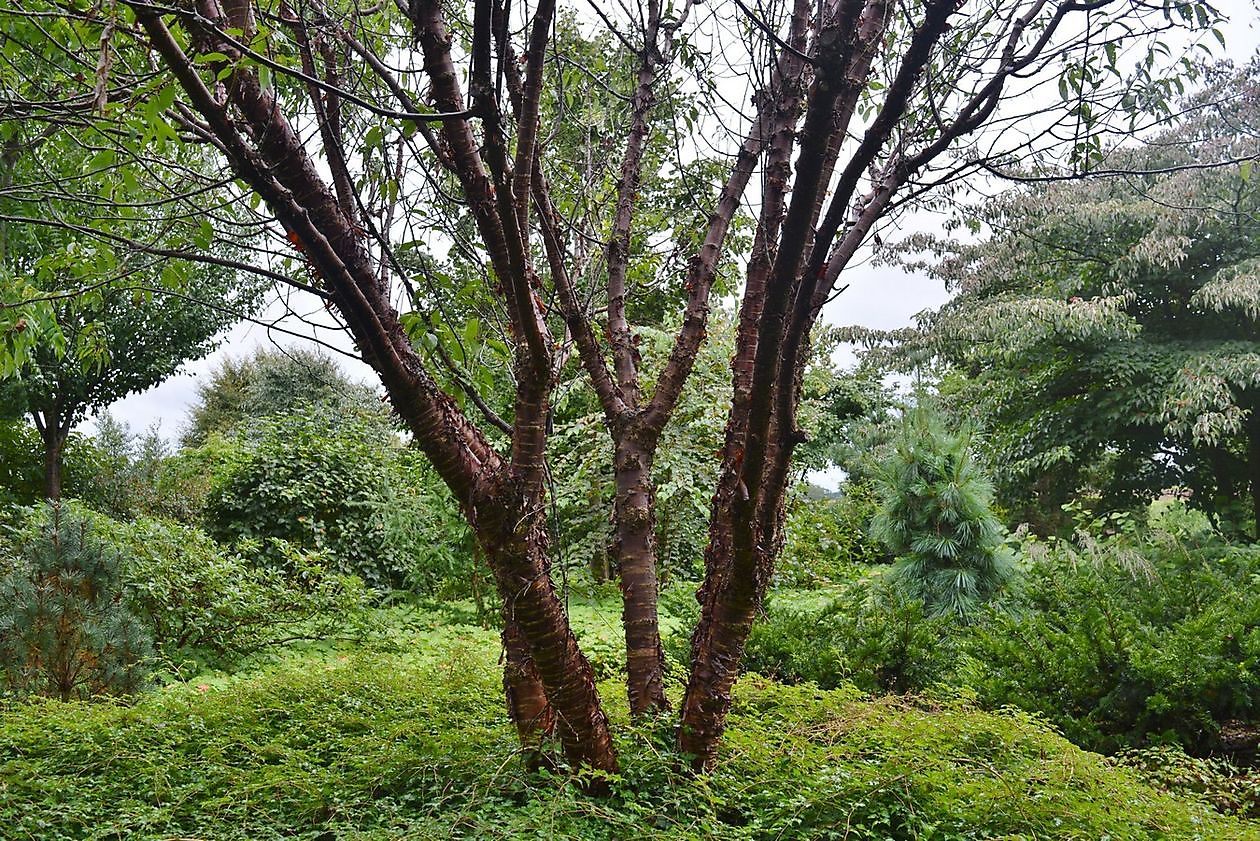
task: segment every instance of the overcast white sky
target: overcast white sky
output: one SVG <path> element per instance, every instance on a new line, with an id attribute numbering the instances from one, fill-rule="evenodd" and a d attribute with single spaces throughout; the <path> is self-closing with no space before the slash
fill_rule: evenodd
<path id="1" fill-rule="evenodd" d="M 924 310 L 940 306 L 949 297 L 940 282 L 891 267 L 855 266 L 846 272 L 842 280 L 850 287 L 830 305 L 824 319 L 835 324 L 858 324 L 879 329 L 893 329 L 910 324 L 914 315 Z M 172 439 L 179 435 L 189 407 L 196 400 L 197 386 L 226 356 L 239 357 L 251 353 L 255 347 L 273 345 L 292 346 L 302 341 L 253 324 L 242 324 L 229 333 L 217 351 L 206 359 L 186 364 L 178 374 L 157 387 L 129 397 L 113 405 L 110 412 L 137 432 L 156 426 L 164 437 Z M 1226 55 L 1239 63 L 1247 61 L 1260 43 L 1260 11 L 1255 0 L 1222 0 L 1216 6 L 1231 19 L 1225 30 L 1227 44 Z M 363 363 L 339 357 L 348 374 L 376 386 L 377 381 L 373 372 Z M 281 325 L 304 333 L 309 330 L 287 319 Z M 324 339 L 349 349 L 347 341 L 325 335 Z"/>

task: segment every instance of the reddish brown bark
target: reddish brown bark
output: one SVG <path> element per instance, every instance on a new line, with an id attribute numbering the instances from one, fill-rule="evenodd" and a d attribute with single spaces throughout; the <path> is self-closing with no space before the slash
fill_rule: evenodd
<path id="1" fill-rule="evenodd" d="M 771 151 L 780 164 L 771 174 L 770 202 L 764 205 L 757 238 L 761 249 L 750 263 L 749 286 L 741 312 L 741 331 L 733 368 L 735 408 L 729 421 L 723 472 L 714 502 L 706 564 L 709 574 L 702 592 L 702 619 L 692 639 L 692 672 L 685 699 L 679 745 L 698 769 L 712 767 L 743 649 L 772 573 L 781 538 L 787 478 L 792 452 L 801 437 L 794 426 L 801 371 L 801 351 L 806 345 L 810 323 L 805 319 L 823 275 L 803 270 L 810 251 L 830 248 L 830 236 L 812 233 L 834 163 L 837 134 L 844 132 L 869 71 L 871 50 L 882 34 L 887 12 L 883 3 L 842 2 L 822 25 L 815 41 L 817 60 L 804 123 L 793 149 Z M 942 31 L 953 4 L 929 4 L 922 40 L 929 46 Z M 864 171 L 873 155 L 861 162 L 866 146 L 880 150 L 888 135 L 879 131 L 877 141 L 864 142 L 841 176 L 840 200 L 846 207 L 845 180 L 853 170 Z M 791 201 L 781 212 L 786 179 L 783 164 L 785 150 L 795 154 Z M 923 66 L 914 41 L 906 57 L 914 79 Z M 893 108 L 875 119 L 877 130 L 883 118 L 900 119 Z"/>
<path id="2" fill-rule="evenodd" d="M 765 563 L 737 564 L 735 521 L 741 509 L 751 516 L 749 490 L 741 471 L 746 456 L 748 427 L 753 418 L 753 376 L 770 273 L 776 258 L 803 95 L 805 64 L 799 57 L 804 49 L 809 28 L 810 3 L 798 2 L 794 9 L 791 47 L 780 60 L 785 84 L 775 98 L 761 213 L 748 269 L 732 367 L 733 401 L 727 424 L 722 471 L 712 505 L 709 538 L 705 559 L 706 579 L 697 597 L 701 603 L 701 618 L 693 634 L 691 673 L 683 705 L 678 747 L 699 768 L 711 766 L 730 705 L 730 691 L 736 677 L 745 642 L 769 577 Z"/>
<path id="3" fill-rule="evenodd" d="M 627 695 L 633 717 L 669 709 L 663 681 L 664 659 L 657 606 L 657 557 L 654 530 L 654 488 L 650 470 L 659 436 L 645 436 L 637 420 L 640 397 L 639 368 L 640 359 L 626 314 L 627 272 L 631 258 L 630 247 L 633 214 L 642 178 L 643 159 L 649 134 L 649 114 L 656 102 L 655 84 L 660 53 L 660 2 L 649 1 L 635 89 L 631 102 L 631 121 L 619 174 L 612 230 L 605 249 L 608 305 L 607 330 L 612 353 L 619 404 L 604 407 L 614 446 L 614 556 L 623 598 L 623 619 L 626 649 Z"/>
<path id="4" fill-rule="evenodd" d="M 504 298 L 514 330 L 518 387 L 511 459 L 503 460 L 435 382 L 412 347 L 367 254 L 364 232 L 320 174 L 276 101 L 251 69 L 230 63 L 240 53 L 223 31 L 254 32 L 251 6 L 244 0 L 201 0 L 197 16 L 182 19 L 202 52 L 220 52 L 229 59 L 215 64 L 215 73 L 224 73 L 233 120 L 201 81 L 197 69 L 158 15 L 141 5 L 136 16 L 235 169 L 261 196 L 302 249 L 368 362 L 377 370 L 391 402 L 441 476 L 462 503 L 498 583 L 507 616 L 505 635 L 509 666 L 505 678 L 510 707 L 527 746 L 534 747 L 553 722 L 569 761 L 603 770 L 616 770 L 616 760 L 589 664 L 580 651 L 549 577 L 542 499 L 547 399 L 552 377 L 547 330 L 535 302 L 518 206 L 511 201 L 510 173 L 502 148 L 489 148 L 490 172 L 485 170 L 466 118 L 447 120 L 442 133 L 497 275 L 505 285 Z M 461 104 L 449 55 L 449 40 L 436 3 L 415 3 L 412 8 L 436 96 Z M 534 30 L 549 22 L 550 12 L 541 8 Z M 492 180 L 501 184 L 498 198 Z"/>
<path id="5" fill-rule="evenodd" d="M 670 708 L 664 689 L 664 660 L 657 607 L 658 587 L 654 514 L 655 492 L 650 471 L 661 432 L 673 407 L 656 413 L 649 424 L 640 408 L 640 359 L 626 314 L 627 274 L 631 259 L 631 235 L 649 134 L 649 116 L 657 100 L 658 72 L 681 18 L 663 27 L 659 0 L 648 2 L 625 147 L 619 169 L 612 226 L 604 251 L 607 274 L 607 332 L 614 368 L 610 372 L 592 327 L 565 268 L 556 228 L 558 216 L 544 193 L 536 197 L 544 227 L 544 241 L 566 323 L 603 408 L 614 451 L 614 537 L 611 549 L 623 596 L 623 616 L 626 645 L 627 695 L 632 716 L 638 717 Z"/>
<path id="6" fill-rule="evenodd" d="M 477 492 L 473 508 L 473 524 L 492 563 L 504 602 L 505 627 L 518 630 L 554 712 L 554 728 L 571 763 L 611 772 L 617 769 L 608 721 L 602 709 L 589 663 L 581 652 L 551 578 L 541 492 L 526 500 L 519 497 L 521 485 L 515 484 L 508 473 L 501 480 L 486 482 Z M 526 716 L 540 724 L 548 724 L 548 714 L 542 710 L 528 680 L 512 686 L 518 729 L 527 724 Z M 522 517 L 522 509 L 533 512 Z M 523 651 L 515 655 L 521 663 Z"/>
<path id="7" fill-rule="evenodd" d="M 733 369 L 734 407 L 728 424 L 723 469 L 713 503 L 705 582 L 701 590 L 702 616 L 692 640 L 692 673 L 684 703 L 679 743 L 698 769 L 712 766 L 745 641 L 771 575 L 781 539 L 785 495 L 792 453 L 802 437 L 795 424 L 811 328 L 837 279 L 902 185 L 962 136 L 984 124 L 993 113 L 1006 81 L 1039 59 L 1067 14 L 1087 8 L 1071 4 L 1058 5 L 1031 45 L 1019 52 L 1024 33 L 1045 7 L 1035 3 L 1010 22 L 999 69 L 913 152 L 891 140 L 958 5 L 950 0 L 928 0 L 877 113 L 843 168 L 834 189 L 826 190 L 838 160 L 838 141 L 847 131 L 861 90 L 867 87 L 872 55 L 879 50 L 891 6 L 884 0 L 843 0 L 822 6 L 823 21 L 814 43 L 816 76 L 811 87 L 805 123 L 791 152 L 795 159 L 790 204 L 782 211 L 786 175 L 770 163 L 767 192 L 750 266 Z M 857 187 L 864 176 L 872 182 L 868 194 L 855 199 Z"/>
<path id="8" fill-rule="evenodd" d="M 533 660 L 528 642 L 512 614 L 504 610 L 502 637 L 505 656 L 504 691 L 510 715 L 517 728 L 522 747 L 526 754 L 526 765 L 535 769 L 549 765 L 549 756 L 546 751 L 546 742 L 554 733 L 555 718 Z"/>
<path id="9" fill-rule="evenodd" d="M 634 438 L 618 437 L 615 442 L 614 462 L 615 482 L 614 512 L 616 532 L 615 545 L 623 597 L 623 622 L 626 645 L 627 692 L 632 713 L 638 715 L 669 708 L 664 689 L 664 653 L 660 637 L 657 604 L 658 587 L 655 530 L 654 486 L 651 479 L 653 450 Z"/>
<path id="10" fill-rule="evenodd" d="M 256 30 L 248 0 L 198 0 L 164 9 L 134 2 L 137 19 L 189 98 L 185 127 L 221 148 L 235 172 L 259 194 L 307 259 L 321 291 L 344 320 L 366 361 L 378 371 L 391 402 L 462 505 L 495 576 L 505 610 L 506 694 L 523 741 L 532 752 L 553 728 L 571 762 L 615 771 L 616 759 L 589 664 L 580 652 L 550 578 L 543 514 L 547 420 L 556 367 L 529 236 L 539 230 L 568 326 L 613 431 L 618 529 L 632 707 L 636 713 L 664 706 L 657 620 L 651 465 L 662 430 L 673 412 L 707 327 L 708 297 L 730 222 L 761 155 L 768 148 L 763 203 L 747 283 L 732 374 L 734 397 L 714 511 L 679 745 L 703 768 L 713 762 L 745 640 L 770 577 L 781 534 L 783 499 L 792 452 L 800 438 L 794 422 L 809 332 L 830 289 L 896 191 L 923 165 L 989 118 L 1006 79 L 1028 68 L 1053 39 L 1063 16 L 1094 4 L 1057 4 L 1020 55 L 1023 33 L 1048 5 L 1035 2 L 1013 21 L 995 73 L 945 122 L 912 154 L 896 130 L 957 2 L 928 0 L 871 124 L 830 187 L 859 93 L 867 85 L 871 56 L 885 48 L 886 0 L 799 0 L 768 89 L 757 93 L 758 112 L 688 272 L 685 320 L 650 400 L 642 400 L 634 338 L 625 313 L 630 237 L 657 77 L 676 23 L 664 23 L 660 0 L 649 1 L 611 231 L 606 242 L 610 367 L 565 269 L 564 237 L 538 161 L 540 99 L 554 1 L 534 4 L 522 64 L 511 50 L 506 6 L 498 0 L 476 0 L 473 13 L 468 103 L 451 52 L 452 35 L 438 0 L 399 3 L 411 20 L 427 78 L 423 103 L 414 103 L 383 61 L 344 31 L 338 37 L 383 80 L 440 164 L 457 180 L 511 334 L 516 391 L 513 417 L 496 425 L 510 433 L 511 453 L 500 453 L 437 384 L 405 334 L 363 229 L 344 155 L 329 157 L 331 186 L 253 67 L 267 56 L 242 54 Z M 340 109 L 353 99 L 329 88 L 342 78 L 323 38 L 338 25 L 319 9 L 319 26 L 294 27 L 306 72 L 302 77 L 324 146 L 340 146 Z M 509 114 L 498 99 L 503 78 L 513 101 Z M 188 40 L 171 36 L 166 19 L 187 30 Z M 866 196 L 855 195 L 864 178 L 871 184 Z M 181 43 L 204 55 L 194 63 Z"/>

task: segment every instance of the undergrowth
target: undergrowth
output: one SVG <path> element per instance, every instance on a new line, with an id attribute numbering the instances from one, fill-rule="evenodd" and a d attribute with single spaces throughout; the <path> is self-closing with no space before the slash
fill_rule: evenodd
<path id="1" fill-rule="evenodd" d="M 848 687 L 829 691 L 750 678 L 740 683 L 718 772 L 694 778 L 679 771 L 668 726 L 618 728 L 622 769 L 607 800 L 586 798 L 564 773 L 540 776 L 525 772 L 499 697 L 501 676 L 485 637 L 470 635 L 462 642 L 434 642 L 418 655 L 385 652 L 335 654 L 149 693 L 132 706 L 42 701 L 0 707 L 0 836 L 7 840 L 192 838 L 217 841 L 289 839 L 571 838 L 1084 839 L 1260 839 L 1256 825 L 1221 816 L 1194 799 L 1178 799 L 1142 785 L 1134 773 L 1074 747 L 1028 714 L 979 712 L 965 703 L 887 698 L 870 702 Z M 626 719 L 621 687 L 614 678 L 600 687 L 616 718 Z"/>

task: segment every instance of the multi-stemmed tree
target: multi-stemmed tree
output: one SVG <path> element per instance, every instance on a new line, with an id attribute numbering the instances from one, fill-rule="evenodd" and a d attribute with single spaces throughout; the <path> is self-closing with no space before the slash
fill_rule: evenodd
<path id="1" fill-rule="evenodd" d="M 78 74 L 95 82 L 106 118 L 119 119 L 129 89 L 144 89 L 161 104 L 145 118 L 217 152 L 260 209 L 291 279 L 337 315 L 398 413 L 460 504 L 498 583 L 503 606 L 508 706 L 527 746 L 554 729 L 570 761 L 606 771 L 617 768 L 609 728 L 593 679 L 550 578 L 545 510 L 550 394 L 573 346 L 600 400 L 612 437 L 632 708 L 640 712 L 664 707 L 655 605 L 651 469 L 653 456 L 705 334 L 709 295 L 723 261 L 732 261 L 730 226 L 754 178 L 756 231 L 747 263 L 733 369 L 733 400 L 713 514 L 679 746 L 702 768 L 714 761 L 745 639 L 774 566 L 793 451 L 801 441 L 796 416 L 811 330 L 843 271 L 875 227 L 899 205 L 988 163 L 1068 145 L 1086 163 L 1120 103 L 1157 101 L 1166 84 L 1144 59 L 1128 74 L 1130 43 L 1146 58 L 1150 36 L 1181 22 L 1207 28 L 1216 16 L 1207 4 L 1147 5 L 1116 0 L 890 4 L 881 0 L 825 0 L 751 10 L 739 2 L 716 13 L 650 1 L 613 18 L 597 5 L 592 22 L 632 55 L 633 81 L 626 91 L 598 77 L 627 109 L 618 113 L 616 139 L 591 150 L 605 163 L 587 185 L 558 163 L 552 141 L 574 115 L 563 88 L 584 55 L 557 34 L 555 0 L 522 7 L 486 0 L 455 8 L 433 0 L 373 5 L 215 0 L 161 4 L 123 1 L 107 19 L 96 8 L 44 10 L 101 57 Z M 690 245 L 674 282 L 684 315 L 667 362 L 647 388 L 628 312 L 640 288 L 631 279 L 645 261 L 643 194 L 654 126 L 673 139 L 693 112 L 672 107 L 671 67 L 698 63 L 696 46 L 724 14 L 737 16 L 751 42 L 722 41 L 726 62 L 746 68 L 751 115 L 718 87 L 731 108 L 674 151 L 680 173 L 706 142 L 728 155 L 726 172 L 689 196 L 702 221 L 680 210 L 664 231 Z M 471 338 L 477 330 L 417 330 L 437 317 L 425 309 L 468 294 L 499 317 L 511 395 L 496 411 L 441 337 Z M 464 268 L 449 287 L 435 268 L 446 254 Z M 1063 96 L 1038 92 L 1047 78 L 1064 78 Z M 609 167 L 616 172 L 611 191 L 592 189 Z M 143 158 L 145 147 L 123 141 L 127 155 Z M 607 199 L 607 213 L 581 216 Z"/>
<path id="2" fill-rule="evenodd" d="M 912 6 L 844 1 L 815 8 L 807 2 L 794 4 L 782 61 L 807 60 L 799 101 L 778 100 L 780 118 L 768 147 L 759 216 L 740 313 L 740 333 L 733 367 L 734 395 L 722 470 L 712 512 L 700 622 L 693 636 L 691 672 L 683 709 L 679 744 L 699 768 L 713 764 L 742 650 L 765 592 L 782 538 L 785 493 L 793 451 L 803 440 L 795 422 L 810 333 L 843 272 L 878 225 L 906 203 L 935 191 L 947 196 L 950 184 L 977 167 L 990 170 L 1050 151 L 1060 152 L 1059 165 L 1077 171 L 1096 164 L 1105 127 L 1133 102 L 1162 114 L 1166 97 L 1180 80 L 1151 77 L 1154 53 L 1138 62 L 1136 76 L 1122 83 L 1125 51 L 1138 31 L 1148 34 L 1172 27 L 1174 18 L 1209 27 L 1216 13 L 1208 6 L 1151 7 L 1103 2 L 968 4 L 930 1 Z M 1042 91 L 1056 65 L 1062 102 Z"/>

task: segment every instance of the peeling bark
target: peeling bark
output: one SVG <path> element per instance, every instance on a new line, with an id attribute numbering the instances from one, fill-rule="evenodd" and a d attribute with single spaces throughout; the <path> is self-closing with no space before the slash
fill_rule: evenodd
<path id="1" fill-rule="evenodd" d="M 669 709 L 669 704 L 664 691 L 664 654 L 659 632 L 657 562 L 654 515 L 655 509 L 655 489 L 650 477 L 654 450 L 633 438 L 619 437 L 615 442 L 614 465 L 616 487 L 614 509 L 619 580 L 623 596 L 623 621 L 626 644 L 627 674 L 627 692 L 632 715 L 639 716 Z"/>
<path id="2" fill-rule="evenodd" d="M 532 723 L 535 731 L 522 730 L 529 744 L 539 735 L 536 731 L 551 724 L 571 764 L 612 772 L 618 770 L 608 720 L 601 707 L 592 668 L 580 650 L 549 573 L 543 499 L 540 492 L 518 497 L 519 489 L 506 475 L 502 481 L 488 481 L 478 489 L 474 504 L 474 528 L 494 570 L 504 602 L 505 637 L 509 642 L 509 670 L 510 699 L 519 729 Z M 553 711 L 547 714 L 529 676 L 531 662 Z M 526 645 L 517 645 L 517 635 Z"/>
<path id="3" fill-rule="evenodd" d="M 199 0 L 197 17 L 180 17 L 202 52 L 227 56 L 212 69 L 225 81 L 229 110 L 205 87 L 193 62 L 152 7 L 136 5 L 137 18 L 227 156 L 236 174 L 253 187 L 296 241 L 348 327 L 366 362 L 377 370 L 392 405 L 462 505 L 494 574 L 504 600 L 507 700 L 526 747 L 533 752 L 553 726 L 571 763 L 609 771 L 616 769 L 616 758 L 589 664 L 579 650 L 549 576 L 542 498 L 547 402 L 552 377 L 547 330 L 534 300 L 528 256 L 509 185 L 496 200 L 491 175 L 503 183 L 508 172 L 501 156 L 486 173 L 466 117 L 443 124 L 451 166 L 457 170 L 498 276 L 507 286 L 503 293 L 516 340 L 518 390 L 511 459 L 504 460 L 434 380 L 411 344 L 368 253 L 365 235 L 320 172 L 281 108 L 250 67 L 234 62 L 240 51 L 222 35 L 225 30 L 255 31 L 251 5 L 243 0 Z M 417 27 L 436 94 L 460 103 L 448 43 L 437 4 L 416 2 Z M 550 22 L 544 8 L 535 23 L 535 33 Z"/>

